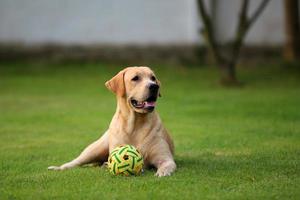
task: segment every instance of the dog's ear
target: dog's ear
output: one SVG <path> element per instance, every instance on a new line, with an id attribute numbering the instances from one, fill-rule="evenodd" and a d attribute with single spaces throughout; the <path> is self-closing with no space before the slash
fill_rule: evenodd
<path id="1" fill-rule="evenodd" d="M 123 97 L 125 94 L 125 85 L 124 81 L 125 69 L 121 71 L 116 75 L 108 81 L 105 84 L 105 85 L 107 88 L 118 96 L 119 96 Z"/>

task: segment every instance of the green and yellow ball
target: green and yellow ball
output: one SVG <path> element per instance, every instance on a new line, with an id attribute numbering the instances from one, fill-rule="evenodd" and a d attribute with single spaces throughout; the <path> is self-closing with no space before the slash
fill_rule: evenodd
<path id="1" fill-rule="evenodd" d="M 142 171 L 143 167 L 144 164 L 142 155 L 139 152 L 134 146 L 130 145 L 121 145 L 113 150 L 110 154 L 108 160 L 108 168 L 110 172 L 114 175 L 123 175 L 127 176 L 132 175 L 140 175 Z"/>

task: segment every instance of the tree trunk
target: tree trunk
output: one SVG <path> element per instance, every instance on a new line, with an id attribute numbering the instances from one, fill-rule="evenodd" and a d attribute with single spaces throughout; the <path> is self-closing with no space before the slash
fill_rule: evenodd
<path id="1" fill-rule="evenodd" d="M 263 11 L 270 0 L 262 0 L 258 7 L 254 11 L 251 16 L 247 15 L 248 10 L 249 0 L 243 0 L 241 4 L 241 10 L 239 16 L 239 20 L 236 31 L 235 36 L 232 43 L 230 51 L 229 56 L 225 56 L 227 52 L 223 52 L 222 45 L 219 45 L 216 39 L 216 28 L 214 27 L 214 23 L 216 19 L 213 19 L 214 14 L 209 15 L 206 8 L 203 0 L 198 0 L 198 8 L 204 27 L 202 33 L 204 37 L 205 41 L 207 41 L 208 46 L 214 57 L 216 62 L 219 67 L 221 74 L 221 84 L 229 86 L 236 86 L 241 84 L 237 81 L 236 72 L 236 64 L 239 56 L 240 50 L 243 44 L 244 39 L 252 24 L 256 21 L 258 17 Z M 211 1 L 215 7 L 217 1 Z"/>
<path id="2" fill-rule="evenodd" d="M 218 64 L 220 69 L 221 75 L 221 79 L 220 81 L 222 85 L 229 86 L 236 86 L 240 85 L 239 81 L 237 80 L 236 73 L 236 68 L 235 63 L 227 62 L 223 62 L 225 63 L 220 63 Z"/>
<path id="3" fill-rule="evenodd" d="M 300 41 L 299 14 L 299 7 L 298 0 L 284 0 L 285 8 L 285 23 L 286 37 L 286 41 L 284 51 L 284 56 L 286 60 L 291 61 L 295 61 L 300 55 Z"/>

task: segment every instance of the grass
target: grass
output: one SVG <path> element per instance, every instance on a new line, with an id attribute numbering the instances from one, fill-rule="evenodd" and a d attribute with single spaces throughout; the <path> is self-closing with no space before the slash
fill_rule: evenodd
<path id="1" fill-rule="evenodd" d="M 104 86 L 104 82 L 120 69 L 111 65 L 95 64 L 69 64 L 25 63 L 0 63 L 0 199 L 299 199 L 300 195 L 300 79 L 299 70 L 292 68 L 285 68 L 278 65 L 240 69 L 239 78 L 246 82 L 244 88 L 226 89 L 218 86 L 216 71 L 209 68 L 191 68 L 176 66 L 153 67 L 162 82 L 162 95 L 157 108 L 167 128 L 171 131 L 176 147 L 176 161 L 179 168 L 173 176 L 164 178 L 153 177 L 155 171 L 149 170 L 141 177 L 114 177 L 105 170 L 97 167 L 78 168 L 61 172 L 47 171 L 47 165 L 60 164 L 77 156 L 84 147 L 96 139 L 106 130 L 115 109 L 115 98 Z"/>

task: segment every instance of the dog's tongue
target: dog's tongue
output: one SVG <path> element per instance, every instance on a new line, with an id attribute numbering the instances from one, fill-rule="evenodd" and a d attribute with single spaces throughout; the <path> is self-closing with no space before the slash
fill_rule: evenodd
<path id="1" fill-rule="evenodd" d="M 144 105 L 146 107 L 155 107 L 156 102 L 148 102 L 146 101 Z"/>

